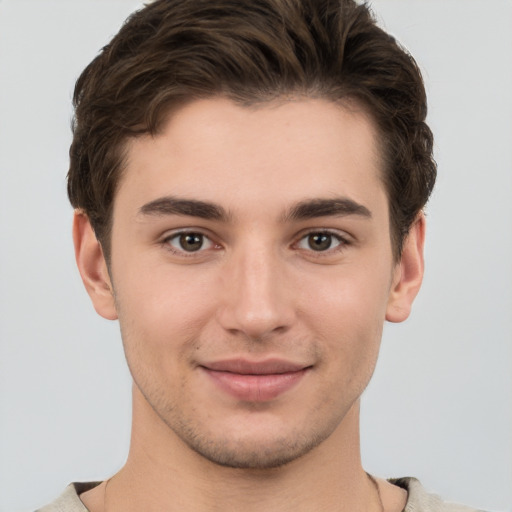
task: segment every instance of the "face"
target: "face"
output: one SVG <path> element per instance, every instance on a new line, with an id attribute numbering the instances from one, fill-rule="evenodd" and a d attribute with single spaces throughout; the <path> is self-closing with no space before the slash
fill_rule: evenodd
<path id="1" fill-rule="evenodd" d="M 384 321 L 395 306 L 402 270 L 392 259 L 387 200 L 382 181 L 375 133 L 371 121 L 362 113 L 322 100 L 298 100 L 247 108 L 221 98 L 193 102 L 175 113 L 159 136 L 137 138 L 128 146 L 127 165 L 114 202 L 110 277 L 115 302 L 110 308 L 95 301 L 98 312 L 108 317 L 118 316 L 128 362 L 140 399 L 147 401 L 172 436 L 177 436 L 189 449 L 221 465 L 250 468 L 277 467 L 307 453 L 338 431 L 369 381 L 375 365 Z"/>

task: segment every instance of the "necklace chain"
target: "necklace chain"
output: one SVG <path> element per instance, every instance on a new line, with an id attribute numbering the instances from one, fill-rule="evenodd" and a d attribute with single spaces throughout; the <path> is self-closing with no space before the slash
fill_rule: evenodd
<path id="1" fill-rule="evenodd" d="M 103 496 L 103 511 L 101 512 L 106 512 L 106 502 L 107 492 L 107 488 L 110 482 L 113 477 L 109 477 L 105 483 L 104 491 Z"/>
<path id="2" fill-rule="evenodd" d="M 377 496 L 380 509 L 380 512 L 385 512 L 379 485 L 375 478 L 370 474 L 366 473 L 368 477 L 372 483 L 377 493 Z"/>

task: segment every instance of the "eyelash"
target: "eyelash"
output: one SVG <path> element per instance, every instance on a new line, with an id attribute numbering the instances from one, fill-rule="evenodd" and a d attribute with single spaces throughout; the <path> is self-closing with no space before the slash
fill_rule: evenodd
<path id="1" fill-rule="evenodd" d="M 213 242 L 209 236 L 205 234 L 198 230 L 183 230 L 174 233 L 166 237 L 162 240 L 162 244 L 167 250 L 176 255 L 182 257 L 192 257 L 196 256 L 204 251 L 203 245 L 208 240 L 212 247 L 220 247 L 220 245 Z M 183 249 L 179 249 L 172 246 L 171 243 L 172 240 L 178 240 L 181 236 L 194 235 L 202 237 L 202 244 L 200 248 L 196 251 L 187 251 Z"/>
<path id="2" fill-rule="evenodd" d="M 199 230 L 183 230 L 174 233 L 164 238 L 161 243 L 167 250 L 176 255 L 182 257 L 194 257 L 208 249 L 213 248 L 220 248 L 221 246 L 213 241 L 210 237 Z M 297 242 L 292 243 L 292 247 L 296 247 L 302 242 L 312 235 L 326 235 L 331 237 L 331 243 L 335 240 L 338 244 L 334 248 L 330 247 L 328 249 L 315 251 L 314 249 L 298 248 L 309 253 L 312 257 L 319 258 L 334 254 L 343 251 L 346 247 L 351 245 L 351 242 L 345 237 L 334 231 L 327 229 L 311 230 L 301 235 Z M 185 235 L 195 235 L 202 238 L 202 246 L 196 251 L 187 251 L 183 249 L 179 249 L 171 245 L 171 241 L 176 240 Z M 207 240 L 211 245 L 205 249 L 204 244 Z"/>
<path id="3" fill-rule="evenodd" d="M 311 248 L 303 250 L 307 251 L 312 256 L 318 258 L 330 256 L 338 253 L 342 251 L 351 244 L 347 237 L 342 236 L 340 233 L 327 229 L 315 229 L 309 231 L 301 236 L 294 246 L 296 246 L 302 242 L 307 240 L 307 238 L 313 235 L 326 235 L 330 237 L 332 243 L 335 241 L 339 244 L 334 247 L 327 248 L 329 249 L 316 251 Z"/>

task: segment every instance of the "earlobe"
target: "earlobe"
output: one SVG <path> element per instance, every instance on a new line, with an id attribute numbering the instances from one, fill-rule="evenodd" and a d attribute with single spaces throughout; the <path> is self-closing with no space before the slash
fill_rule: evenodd
<path id="1" fill-rule="evenodd" d="M 96 237 L 94 231 L 86 214 L 78 210 L 74 213 L 73 228 L 73 236 L 76 262 L 85 287 L 91 299 L 96 312 L 101 316 L 109 320 L 113 320 L 117 319 L 113 290 L 102 248 Z"/>
<path id="2" fill-rule="evenodd" d="M 393 322 L 401 322 L 407 319 L 411 311 L 412 304 L 421 286 L 424 270 L 424 257 L 423 257 L 425 234 L 425 218 L 423 213 L 420 213 L 412 226 L 404 243 L 402 254 L 400 261 L 396 266 L 395 273 L 386 311 L 386 320 Z"/>

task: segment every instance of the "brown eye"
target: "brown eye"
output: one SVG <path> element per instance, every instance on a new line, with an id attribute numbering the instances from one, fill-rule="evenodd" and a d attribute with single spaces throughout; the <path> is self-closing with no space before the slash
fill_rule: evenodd
<path id="1" fill-rule="evenodd" d="M 179 241 L 180 247 L 184 250 L 188 252 L 193 252 L 198 250 L 202 248 L 203 242 L 203 236 L 199 234 L 192 233 L 180 234 Z"/>
<path id="2" fill-rule="evenodd" d="M 344 246 L 349 245 L 349 242 L 341 236 L 327 231 L 319 231 L 317 232 L 311 232 L 300 239 L 297 245 L 299 249 L 317 252 L 325 252 L 343 248 Z"/>
<path id="3" fill-rule="evenodd" d="M 194 232 L 181 232 L 169 237 L 166 241 L 172 248 L 176 252 L 192 253 L 211 248 L 214 246 L 213 242 L 203 234 Z"/>
<path id="4" fill-rule="evenodd" d="M 307 243 L 310 249 L 317 251 L 323 251 L 327 250 L 331 248 L 333 236 L 328 233 L 313 233 L 307 236 Z"/>

